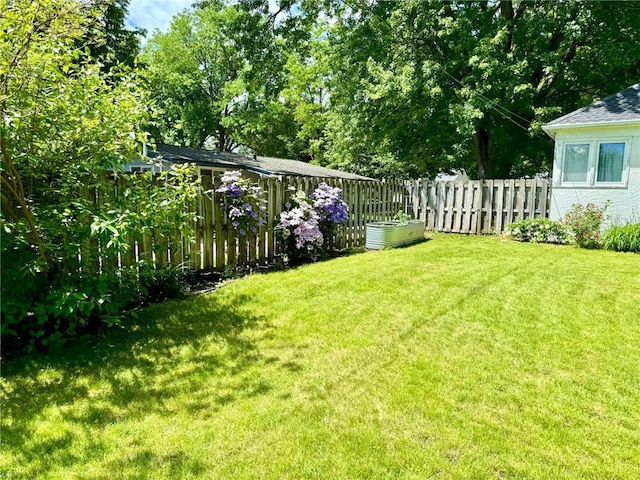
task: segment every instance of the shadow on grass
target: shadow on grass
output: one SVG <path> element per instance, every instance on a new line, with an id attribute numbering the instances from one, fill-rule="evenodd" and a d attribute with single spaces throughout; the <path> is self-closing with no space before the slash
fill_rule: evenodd
<path id="1" fill-rule="evenodd" d="M 22 464 L 36 463 L 27 475 L 38 476 L 52 469 L 51 463 L 38 460 L 57 451 L 57 464 L 75 464 L 84 460 L 76 457 L 87 455 L 87 444 L 98 450 L 106 447 L 96 432 L 120 421 L 156 414 L 169 416 L 179 410 L 193 415 L 209 415 L 235 400 L 261 395 L 270 391 L 271 387 L 252 367 L 280 360 L 271 358 L 265 360 L 254 343 L 269 327 L 265 319 L 250 314 L 242 307 L 252 299 L 237 296 L 228 301 L 216 295 L 194 297 L 181 301 L 172 301 L 149 307 L 125 328 L 113 329 L 98 337 L 77 340 L 58 355 L 39 355 L 14 360 L 2 367 L 2 444 L 8 455 L 17 454 Z M 61 416 L 57 434 L 39 439 L 34 431 L 40 421 L 56 422 L 56 415 Z M 145 462 L 143 455 L 134 461 L 143 469 L 158 459 Z M 80 450 L 71 448 L 71 444 L 78 441 L 84 445 Z M 181 457 L 183 466 L 189 464 L 189 460 Z M 195 471 L 203 468 L 194 464 Z"/>

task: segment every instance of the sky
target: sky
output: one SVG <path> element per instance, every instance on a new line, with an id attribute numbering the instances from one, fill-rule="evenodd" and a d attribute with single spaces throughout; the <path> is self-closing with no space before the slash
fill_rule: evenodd
<path id="1" fill-rule="evenodd" d="M 192 5 L 195 0 L 130 0 L 126 22 L 126 26 L 130 28 L 143 28 L 147 30 L 147 38 L 151 35 L 156 28 L 162 31 L 167 31 L 170 25 L 171 19 L 173 15 Z"/>

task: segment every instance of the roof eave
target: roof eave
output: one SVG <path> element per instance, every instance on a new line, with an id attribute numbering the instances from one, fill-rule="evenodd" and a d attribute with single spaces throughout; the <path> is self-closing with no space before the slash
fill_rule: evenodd
<path id="1" fill-rule="evenodd" d="M 553 139 L 555 139 L 556 132 L 559 130 L 582 128 L 605 127 L 628 126 L 640 125 L 640 119 L 635 120 L 613 121 L 586 123 L 549 124 L 542 125 L 543 132 L 544 131 Z"/>

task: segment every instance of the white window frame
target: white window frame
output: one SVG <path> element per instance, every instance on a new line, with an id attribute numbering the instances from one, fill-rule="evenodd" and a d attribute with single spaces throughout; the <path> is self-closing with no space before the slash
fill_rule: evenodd
<path id="1" fill-rule="evenodd" d="M 597 152 L 594 159 L 594 186 L 601 187 L 623 187 L 627 185 L 628 179 L 629 162 L 630 138 L 625 139 L 616 139 L 606 140 L 602 139 L 596 142 Z M 624 151 L 621 178 L 620 182 L 608 182 L 598 181 L 597 176 L 599 160 L 600 146 L 609 143 L 620 143 L 624 144 Z"/>
<path id="2" fill-rule="evenodd" d="M 153 172 L 153 165 L 132 165 L 134 166 L 130 166 L 129 171 L 132 173 L 140 173 Z"/>
<path id="3" fill-rule="evenodd" d="M 632 142 L 630 137 L 614 137 L 612 138 L 602 138 L 595 140 L 587 140 L 583 138 L 574 138 L 566 139 L 558 143 L 559 151 L 556 152 L 560 159 L 558 163 L 560 168 L 559 175 L 558 186 L 563 187 L 596 188 L 628 188 L 629 168 Z M 624 143 L 624 151 L 622 177 L 620 182 L 597 182 L 597 171 L 599 159 L 600 145 L 609 143 Z M 568 182 L 563 180 L 565 168 L 565 155 L 567 145 L 574 145 L 577 144 L 589 144 L 589 161 L 586 182 Z"/>
<path id="4" fill-rule="evenodd" d="M 593 146 L 593 142 L 582 140 L 583 141 L 577 140 L 573 141 L 566 141 L 562 143 L 561 152 L 562 158 L 560 176 L 560 184 L 564 186 L 579 187 L 586 187 L 591 185 L 592 181 L 592 164 Z M 588 145 L 589 151 L 587 165 L 586 180 L 583 182 L 579 182 L 565 181 L 564 178 L 566 162 L 566 150 L 568 145 L 581 145 L 584 144 Z"/>

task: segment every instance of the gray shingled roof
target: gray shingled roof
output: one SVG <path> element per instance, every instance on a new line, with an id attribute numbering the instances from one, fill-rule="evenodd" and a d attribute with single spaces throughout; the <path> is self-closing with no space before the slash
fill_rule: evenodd
<path id="1" fill-rule="evenodd" d="M 195 163 L 200 166 L 206 166 L 231 169 L 244 169 L 255 173 L 267 175 L 289 175 L 366 180 L 374 180 L 372 178 L 310 164 L 296 160 L 258 156 L 251 156 L 232 153 L 220 152 L 168 145 L 157 145 L 154 153 L 150 152 L 150 156 L 161 155 L 163 159 L 178 163 Z"/>
<path id="2" fill-rule="evenodd" d="M 640 122 L 640 82 L 618 93 L 609 96 L 599 101 L 570 113 L 554 120 L 544 126 L 553 131 L 553 127 L 562 127 L 612 123 Z"/>

